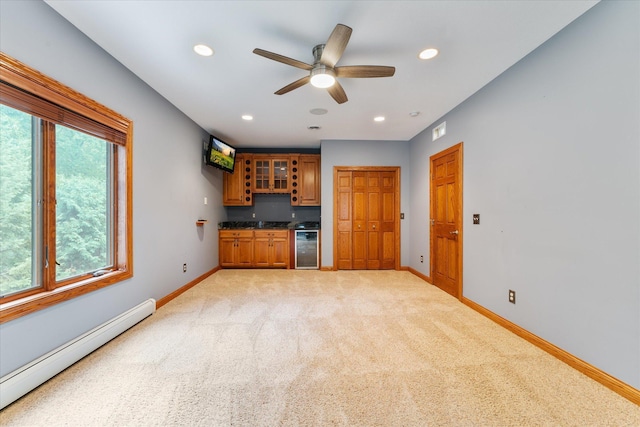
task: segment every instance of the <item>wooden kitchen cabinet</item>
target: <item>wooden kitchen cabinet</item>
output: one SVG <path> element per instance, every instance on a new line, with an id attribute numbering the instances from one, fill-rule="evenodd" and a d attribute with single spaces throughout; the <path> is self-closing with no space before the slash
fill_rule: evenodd
<path id="1" fill-rule="evenodd" d="M 289 264 L 289 251 L 288 230 L 256 230 L 254 233 L 254 267 L 279 267 L 288 268 Z"/>
<path id="2" fill-rule="evenodd" d="M 253 193 L 289 193 L 289 172 L 290 160 L 288 155 L 277 154 L 279 155 L 253 155 Z"/>
<path id="3" fill-rule="evenodd" d="M 252 206 L 254 201 L 253 194 L 257 193 L 270 194 L 290 194 L 291 206 L 321 206 L 321 181 L 320 154 L 265 154 L 237 153 L 236 158 L 236 166 L 233 174 L 223 173 L 223 206 Z"/>
<path id="4" fill-rule="evenodd" d="M 321 206 L 320 181 L 320 155 L 312 155 L 300 154 L 298 164 L 298 178 L 296 187 L 292 189 L 292 205 L 307 206 Z M 298 199 L 294 202 L 293 198 L 295 190 L 297 190 Z"/>
<path id="5" fill-rule="evenodd" d="M 224 268 L 248 268 L 252 267 L 265 268 L 289 268 L 289 230 L 267 229 L 261 230 L 225 229 L 219 231 L 219 265 Z"/>
<path id="6" fill-rule="evenodd" d="M 223 173 L 223 206 L 249 206 L 253 204 L 252 189 L 252 156 L 249 154 L 236 153 L 236 163 L 233 174 L 227 173 Z"/>
<path id="7" fill-rule="evenodd" d="M 221 267 L 251 267 L 253 263 L 254 247 L 254 238 L 252 230 L 219 230 L 219 262 Z"/>

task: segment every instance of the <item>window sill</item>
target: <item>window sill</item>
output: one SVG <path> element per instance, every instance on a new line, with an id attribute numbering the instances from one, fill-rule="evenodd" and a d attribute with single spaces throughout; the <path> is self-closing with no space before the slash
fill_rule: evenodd
<path id="1" fill-rule="evenodd" d="M 63 286 L 51 291 L 41 292 L 8 302 L 0 305 L 0 324 L 1 324 L 52 306 L 57 304 L 91 292 L 124 280 L 131 278 L 134 274 L 128 270 L 119 270 L 102 275 L 99 277 L 93 277 L 67 285 Z"/>

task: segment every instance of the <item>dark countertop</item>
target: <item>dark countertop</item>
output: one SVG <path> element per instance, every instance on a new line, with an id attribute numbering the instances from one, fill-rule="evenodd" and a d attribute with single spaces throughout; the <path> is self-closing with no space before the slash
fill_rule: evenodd
<path id="1" fill-rule="evenodd" d="M 218 223 L 218 228 L 221 229 L 291 229 L 312 229 L 310 230 L 320 229 L 320 222 L 302 222 L 270 221 L 226 221 Z"/>

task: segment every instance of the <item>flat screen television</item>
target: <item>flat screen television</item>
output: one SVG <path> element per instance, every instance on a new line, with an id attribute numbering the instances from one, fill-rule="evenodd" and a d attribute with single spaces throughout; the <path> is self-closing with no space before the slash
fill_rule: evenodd
<path id="1" fill-rule="evenodd" d="M 211 134 L 205 157 L 205 160 L 207 164 L 221 169 L 230 173 L 234 172 L 236 149 L 232 146 L 218 138 L 212 135 Z"/>

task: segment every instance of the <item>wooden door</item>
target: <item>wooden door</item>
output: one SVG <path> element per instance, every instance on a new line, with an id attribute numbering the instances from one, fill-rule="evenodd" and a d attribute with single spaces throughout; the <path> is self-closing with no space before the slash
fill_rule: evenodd
<path id="1" fill-rule="evenodd" d="M 398 216 L 399 206 L 399 186 L 397 173 L 390 171 L 384 171 L 380 173 L 381 184 L 380 191 L 381 204 L 380 223 L 380 259 L 381 269 L 394 269 L 399 263 L 399 249 L 395 247 L 399 244 L 399 220 Z"/>
<path id="2" fill-rule="evenodd" d="M 334 264 L 337 269 L 399 269 L 399 261 L 399 167 L 355 167 L 353 168 L 335 168 L 334 239 Z"/>
<path id="3" fill-rule="evenodd" d="M 353 269 L 352 213 L 352 171 L 340 171 L 336 170 L 334 174 L 334 182 L 335 190 L 334 195 L 335 199 L 334 220 L 336 224 L 334 231 L 334 265 L 339 270 L 348 270 Z"/>
<path id="4" fill-rule="evenodd" d="M 356 171 L 352 173 L 352 186 L 351 193 L 353 210 L 352 211 L 352 233 L 351 237 L 352 243 L 352 269 L 367 269 L 367 200 L 367 173 Z"/>
<path id="5" fill-rule="evenodd" d="M 367 184 L 366 193 L 366 238 L 365 240 L 367 249 L 366 254 L 366 269 L 381 269 L 381 237 L 382 235 L 380 227 L 381 221 L 381 213 L 382 207 L 380 173 L 376 171 L 366 172 L 366 180 Z"/>
<path id="6" fill-rule="evenodd" d="M 462 142 L 442 152 L 431 157 L 431 240 L 431 276 L 433 284 L 457 298 L 461 298 L 462 294 Z"/>

